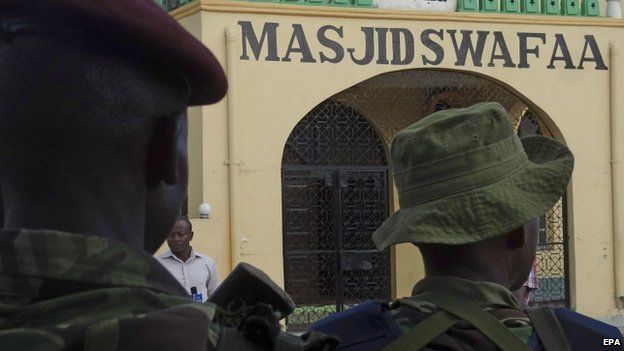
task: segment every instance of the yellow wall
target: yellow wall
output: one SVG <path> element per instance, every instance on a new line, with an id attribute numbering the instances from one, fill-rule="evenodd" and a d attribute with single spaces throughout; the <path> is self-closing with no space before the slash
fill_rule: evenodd
<path id="1" fill-rule="evenodd" d="M 278 284 L 283 285 L 281 184 L 280 177 L 282 151 L 290 132 L 303 116 L 319 103 L 329 97 L 378 74 L 405 69 L 423 68 L 420 57 L 424 52 L 417 49 L 415 62 L 404 66 L 373 64 L 359 66 L 346 59 L 339 63 L 300 63 L 298 53 L 291 54 L 292 62 L 268 62 L 261 59 L 241 60 L 241 32 L 237 21 L 251 21 L 258 36 L 265 22 L 278 22 L 278 51 L 281 58 L 289 44 L 292 24 L 301 24 L 315 59 L 323 48 L 316 39 L 316 30 L 325 23 L 343 27 L 345 38 L 338 40 L 346 47 L 353 46 L 360 57 L 364 47 L 360 27 L 366 26 L 407 28 L 417 34 L 427 28 L 442 29 L 503 31 L 513 60 L 518 63 L 518 32 L 546 33 L 547 45 L 540 45 L 540 57 L 529 56 L 530 69 L 503 68 L 498 60 L 495 67 L 487 67 L 493 40 L 486 41 L 483 67 L 474 67 L 469 61 L 461 70 L 493 78 L 529 101 L 534 109 L 550 119 L 546 124 L 575 152 L 576 164 L 569 195 L 570 265 L 572 302 L 579 311 L 595 316 L 607 317 L 618 312 L 614 295 L 614 269 L 611 194 L 610 135 L 610 70 L 594 70 L 594 63 L 588 62 L 584 70 L 564 70 L 560 61 L 555 69 L 548 69 L 555 33 L 563 34 L 575 65 L 581 55 L 586 34 L 594 35 L 605 63 L 609 66 L 609 41 L 624 47 L 624 22 L 602 18 L 581 18 L 465 13 L 438 14 L 401 11 L 364 10 L 202 0 L 177 10 L 174 14 L 188 29 L 202 39 L 226 68 L 230 81 L 228 101 L 191 111 L 189 147 L 191 171 L 189 193 L 190 216 L 196 218 L 198 203 L 209 202 L 214 210 L 209 220 L 195 220 L 195 248 L 214 257 L 223 276 L 236 262 L 245 261 L 254 264 L 267 272 Z M 398 296 L 409 294 L 412 284 L 423 275 L 418 251 L 408 243 L 395 248 L 395 291 Z M 436 69 L 456 69 L 451 41 L 448 36 L 442 42 L 446 57 Z M 226 49 L 226 27 L 232 33 L 230 57 Z"/>

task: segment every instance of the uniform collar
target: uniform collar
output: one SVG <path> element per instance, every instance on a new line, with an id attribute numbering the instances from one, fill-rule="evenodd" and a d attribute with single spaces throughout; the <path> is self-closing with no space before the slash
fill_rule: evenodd
<path id="1" fill-rule="evenodd" d="M 147 253 L 119 242 L 98 237 L 46 230 L 20 230 L 0 230 L 0 282 L 0 295 L 13 295 L 24 294 L 36 297 L 41 287 L 70 285 L 106 287 L 127 287 L 146 288 L 174 295 L 186 296 L 186 292 L 164 266 Z M 18 284 L 18 281 L 37 282 L 29 284 Z"/>
<path id="2" fill-rule="evenodd" d="M 504 306 L 516 309 L 521 309 L 510 290 L 496 283 L 468 280 L 460 278 L 448 276 L 436 276 L 423 279 L 415 285 L 412 292 L 412 297 L 427 292 L 439 292 L 442 294 L 451 294 L 466 298 L 481 305 L 497 305 Z"/>

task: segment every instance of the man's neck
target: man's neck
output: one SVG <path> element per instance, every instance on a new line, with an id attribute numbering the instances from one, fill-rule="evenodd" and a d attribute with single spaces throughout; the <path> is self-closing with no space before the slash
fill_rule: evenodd
<path id="1" fill-rule="evenodd" d="M 48 230 L 54 230 L 101 237 L 115 240 L 142 250 L 143 246 L 144 216 L 144 204 L 140 200 L 144 198 L 144 194 L 132 190 L 128 184 L 124 185 L 112 181 L 109 186 L 104 185 L 99 189 L 97 194 L 80 186 L 65 186 L 53 190 L 48 187 L 29 192 L 43 195 L 39 196 L 24 196 L 21 192 L 11 191 L 10 186 L 3 189 L 6 203 L 4 228 L 22 228 Z"/>
<path id="2" fill-rule="evenodd" d="M 509 288 L 511 284 L 511 278 L 510 273 L 506 268 L 506 264 L 502 261 L 493 264 L 497 260 L 493 259 L 487 262 L 479 260 L 474 260 L 461 264 L 448 262 L 438 262 L 434 263 L 425 261 L 425 277 L 444 276 L 450 276 L 475 281 L 479 281 L 495 283 L 503 286 Z"/>
<path id="3" fill-rule="evenodd" d="M 192 249 L 193 248 L 189 247 L 185 250 L 180 252 L 173 252 L 174 255 L 183 262 L 185 262 L 190 258 Z"/>
<path id="4" fill-rule="evenodd" d="M 436 270 L 432 272 L 427 271 L 425 275 L 426 277 L 447 276 L 465 279 L 467 280 L 476 281 L 489 282 L 498 284 L 508 288 L 510 284 L 509 281 L 504 274 L 498 274 L 501 272 L 482 272 L 470 269 L 469 267 L 453 267 L 452 269 Z"/>

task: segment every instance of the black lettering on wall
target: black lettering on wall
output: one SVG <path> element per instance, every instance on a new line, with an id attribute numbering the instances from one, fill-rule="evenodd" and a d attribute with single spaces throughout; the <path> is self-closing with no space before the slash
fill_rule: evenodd
<path id="1" fill-rule="evenodd" d="M 326 56 L 321 50 L 319 53 L 321 63 L 327 62 L 332 63 L 337 63 L 342 61 L 344 57 L 344 50 L 342 46 L 337 42 L 328 38 L 326 31 L 331 30 L 338 34 L 338 38 L 343 38 L 343 27 L 337 27 L 330 25 L 323 25 L 317 32 L 317 38 L 320 44 L 334 52 L 334 56 L 330 57 Z"/>
<path id="2" fill-rule="evenodd" d="M 461 45 L 458 45 L 455 35 L 457 31 L 455 30 L 447 30 L 451 37 L 456 56 L 455 66 L 465 66 L 466 59 L 469 51 L 474 67 L 481 67 L 482 65 L 481 60 L 482 58 L 485 41 L 489 32 L 487 31 L 477 31 L 477 35 L 478 35 L 476 47 L 473 46 L 471 34 L 474 32 L 470 30 L 461 30 L 462 38 Z"/>
<path id="3" fill-rule="evenodd" d="M 517 66 L 512 59 L 502 32 L 498 31 L 493 32 L 494 38 L 494 43 L 492 49 L 490 58 L 490 62 L 488 63 L 488 67 L 494 67 L 494 60 L 503 60 L 504 62 L 503 67 L 510 67 L 512 68 Z M 496 54 L 497 48 L 500 48 L 501 54 Z"/>
<path id="4" fill-rule="evenodd" d="M 362 59 L 356 59 L 354 55 L 355 48 L 349 48 L 347 49 L 353 62 L 359 65 L 364 65 L 368 64 L 372 61 L 374 54 L 374 28 L 370 27 L 362 27 L 361 30 L 364 34 L 365 46 L 365 51 L 364 55 Z"/>
<path id="5" fill-rule="evenodd" d="M 585 62 L 595 62 L 595 70 L 607 70 L 607 66 L 605 65 L 600 51 L 593 35 L 585 35 L 585 41 L 580 61 L 577 69 L 584 69 L 583 64 Z M 592 53 L 592 57 L 587 57 L 587 50 L 588 46 Z"/>
<path id="6" fill-rule="evenodd" d="M 387 47 L 386 42 L 388 29 L 386 28 L 376 28 L 377 35 L 378 41 L 378 58 L 376 62 L 378 64 L 388 64 L 389 62 L 387 58 Z"/>
<path id="7" fill-rule="evenodd" d="M 240 21 L 237 23 L 241 26 L 242 38 L 242 54 L 240 58 L 242 60 L 249 60 L 249 57 L 247 53 L 247 46 L 248 44 L 256 60 L 258 60 L 265 40 L 267 41 L 268 53 L 264 60 L 269 61 L 279 61 L 279 57 L 277 55 L 277 37 L 276 30 L 279 25 L 278 23 L 268 22 L 264 24 L 260 40 L 256 36 L 250 21 Z"/>
<path id="8" fill-rule="evenodd" d="M 428 59 L 425 54 L 421 55 L 422 59 L 423 65 L 439 65 L 442 61 L 444 57 L 444 52 L 443 48 L 440 44 L 436 42 L 431 39 L 431 35 L 437 35 L 443 41 L 443 30 L 425 29 L 421 34 L 421 43 L 432 52 L 436 57 L 432 60 Z"/>
<path id="9" fill-rule="evenodd" d="M 301 24 L 293 24 L 292 26 L 293 30 L 288 47 L 286 53 L 282 59 L 282 61 L 289 62 L 291 61 L 290 57 L 291 53 L 300 53 L 302 57 L 300 62 L 307 63 L 312 63 L 316 62 L 312 55 L 304 32 Z M 294 46 L 296 40 L 298 46 Z"/>
<path id="10" fill-rule="evenodd" d="M 392 48 L 393 54 L 391 64 L 396 65 L 407 65 L 413 62 L 414 56 L 414 38 L 412 34 L 408 29 L 402 28 L 393 28 L 390 29 L 392 41 Z M 405 57 L 401 57 L 401 48 L 405 48 Z M 404 39 L 405 45 L 401 45 L 402 43 L 401 37 L 405 38 Z"/>
<path id="11" fill-rule="evenodd" d="M 491 33 L 492 46 L 487 67 L 501 66 L 507 68 L 530 68 L 529 56 L 535 57 L 534 61 L 539 62 L 541 46 L 549 44 L 544 50 L 552 49 L 547 69 L 584 69 L 588 62 L 593 62 L 596 70 L 608 70 L 594 35 L 584 35 L 584 43 L 578 63 L 575 67 L 577 56 L 572 56 L 564 34 L 521 32 L 516 33 L 518 42 L 518 57 L 513 56 L 509 49 L 508 40 L 501 31 L 483 31 L 452 29 L 436 29 L 428 28 L 419 33 L 423 49 L 421 66 L 440 65 L 445 59 L 445 48 L 452 46 L 455 56 L 454 66 L 467 66 L 482 67 L 484 49 Z M 341 63 L 345 58 L 347 51 L 352 62 L 358 65 L 376 64 L 385 65 L 413 65 L 417 50 L 414 37 L 419 34 L 408 28 L 362 27 L 359 42 L 363 47 L 362 52 L 355 53 L 361 45 L 349 48 L 344 47 L 345 31 L 344 26 L 328 25 L 319 26 L 316 32 L 316 44 L 321 48 L 317 52 L 321 63 Z M 254 24 L 250 21 L 238 21 L 241 31 L 241 60 L 255 60 L 291 62 L 293 54 L 299 54 L 301 63 L 316 63 L 318 59 L 312 52 L 302 24 L 293 24 L 290 39 L 286 48 L 280 47 L 278 57 L 278 31 L 279 23 L 273 22 Z M 547 36 L 555 40 L 547 43 Z M 451 39 L 445 42 L 445 35 Z"/>
<path id="12" fill-rule="evenodd" d="M 572 69 L 576 68 L 573 63 L 570 53 L 568 49 L 567 44 L 562 34 L 555 34 L 555 43 L 551 57 L 550 62 L 546 69 L 555 69 L 554 61 L 564 61 L 565 63 L 564 69 Z M 561 52 L 561 56 L 557 56 L 557 52 L 560 50 Z"/>
<path id="13" fill-rule="evenodd" d="M 545 44 L 546 42 L 544 33 L 533 33 L 521 32 L 517 34 L 520 40 L 519 47 L 519 53 L 520 57 L 519 61 L 518 68 L 529 68 L 530 66 L 528 63 L 528 54 L 534 54 L 539 59 L 539 46 L 535 45 L 532 49 L 527 48 L 527 42 L 528 38 L 534 38 L 541 39 L 542 44 Z"/>

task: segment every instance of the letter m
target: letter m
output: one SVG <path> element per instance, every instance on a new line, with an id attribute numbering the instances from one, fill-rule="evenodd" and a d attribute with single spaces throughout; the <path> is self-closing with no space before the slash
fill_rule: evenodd
<path id="1" fill-rule="evenodd" d="M 259 41 L 255 33 L 251 22 L 247 21 L 240 21 L 237 23 L 241 26 L 242 36 L 242 54 L 240 58 L 242 60 L 250 60 L 247 51 L 249 45 L 256 60 L 258 61 L 266 40 L 267 44 L 267 55 L 265 58 L 266 61 L 279 61 L 279 57 L 277 55 L 277 45 L 276 30 L 279 25 L 278 23 L 274 23 L 268 22 L 264 24 Z"/>

